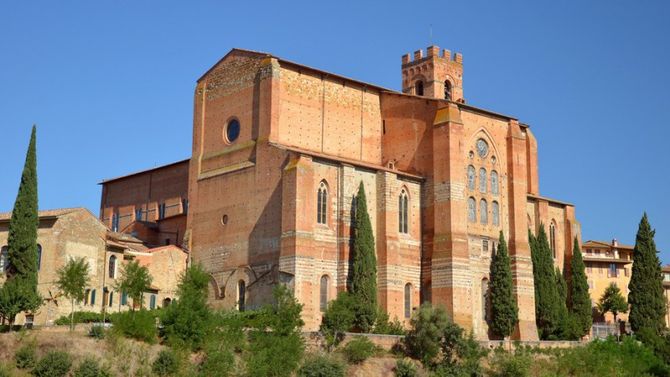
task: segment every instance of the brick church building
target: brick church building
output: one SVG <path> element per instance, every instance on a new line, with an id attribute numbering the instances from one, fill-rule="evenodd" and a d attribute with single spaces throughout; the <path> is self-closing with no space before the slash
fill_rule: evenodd
<path id="1" fill-rule="evenodd" d="M 268 304 L 275 284 L 288 284 L 304 307 L 305 329 L 318 329 L 325 305 L 346 287 L 349 270 L 352 204 L 361 181 L 365 187 L 377 251 L 379 304 L 393 318 L 408 320 L 413 310 L 425 301 L 444 306 L 457 322 L 483 340 L 489 337 L 485 314 L 491 256 L 501 230 L 509 242 L 515 288 L 521 318 L 514 339 L 537 340 L 534 313 L 534 290 L 528 231 L 545 224 L 557 266 L 562 266 L 580 229 L 571 204 L 543 197 L 539 191 L 537 143 L 528 126 L 516 118 L 467 104 L 464 98 L 463 56 L 432 46 L 401 57 L 402 92 L 395 91 L 296 63 L 266 53 L 233 49 L 200 78 L 195 86 L 192 154 L 191 159 L 102 182 L 101 219 L 119 232 L 128 232 L 157 244 L 175 243 L 187 246 L 193 261 L 202 263 L 211 274 L 210 300 L 214 306 L 243 309 Z"/>

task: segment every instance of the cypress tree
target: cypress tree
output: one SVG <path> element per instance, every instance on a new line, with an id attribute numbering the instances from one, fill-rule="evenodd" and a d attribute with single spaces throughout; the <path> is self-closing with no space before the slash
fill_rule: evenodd
<path id="1" fill-rule="evenodd" d="M 590 296 L 588 290 L 589 289 L 587 279 L 585 272 L 585 265 L 582 256 L 578 239 L 575 236 L 572 257 L 570 263 L 570 285 L 569 283 L 570 293 L 568 296 L 568 309 L 575 319 L 580 330 L 580 338 L 589 333 L 592 325 L 592 309 Z"/>
<path id="2" fill-rule="evenodd" d="M 507 249 L 507 243 L 501 230 L 499 238 L 499 244 L 492 261 L 491 266 L 490 296 L 491 312 L 491 328 L 497 334 L 505 338 L 510 336 L 518 322 L 518 308 L 516 299 L 513 292 L 513 284 L 510 259 Z"/>
<path id="3" fill-rule="evenodd" d="M 632 276 L 629 285 L 628 301 L 630 308 L 629 321 L 634 332 L 646 328 L 659 333 L 665 328 L 664 317 L 666 310 L 666 305 L 663 292 L 661 267 L 654 240 L 655 231 L 651 229 L 645 212 L 639 224 L 633 256 Z"/>
<path id="4" fill-rule="evenodd" d="M 561 306 L 567 308 L 567 284 L 563 274 L 557 266 L 555 269 L 556 285 L 559 297 L 559 301 L 561 304 Z"/>
<path id="5" fill-rule="evenodd" d="M 362 182 L 360 183 L 356 202 L 356 209 L 354 227 L 352 234 L 353 241 L 352 250 L 353 256 L 351 292 L 355 302 L 355 316 L 354 325 L 362 331 L 366 332 L 371 330 L 376 320 L 377 310 L 377 267 L 374 240 L 371 224 L 367 209 L 365 190 Z"/>
<path id="6" fill-rule="evenodd" d="M 8 280 L 3 289 L 21 291 L 21 302 L 16 304 L 20 311 L 29 311 L 36 310 L 42 302 L 37 290 L 37 229 L 39 224 L 36 161 L 36 127 L 33 126 L 29 145 L 18 192 L 9 224 L 8 235 L 8 249 L 9 265 L 7 274 Z M 17 295 L 7 294 L 8 297 Z"/>
<path id="7" fill-rule="evenodd" d="M 540 337 L 543 339 L 555 338 L 559 331 L 562 313 L 558 288 L 557 288 L 552 256 L 544 227 L 541 223 L 539 228 L 538 237 L 531 237 L 531 253 L 533 264 L 533 270 L 535 293 L 535 303 L 536 321 Z"/>

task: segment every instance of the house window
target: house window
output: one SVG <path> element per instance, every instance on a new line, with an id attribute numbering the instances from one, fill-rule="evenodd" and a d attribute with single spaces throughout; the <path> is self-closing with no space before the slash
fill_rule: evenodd
<path id="1" fill-rule="evenodd" d="M 166 212 L 166 204 L 164 203 L 160 203 L 158 207 L 158 219 L 160 220 L 165 218 Z"/>
<path id="2" fill-rule="evenodd" d="M 126 292 L 122 292 L 121 295 L 121 305 L 127 305 L 128 297 L 127 293 Z"/>
<path id="3" fill-rule="evenodd" d="M 4 246 L 1 248 L 0 255 L 0 267 L 2 270 L 2 272 L 6 272 L 8 268 L 9 264 L 8 247 L 9 246 Z"/>
<path id="4" fill-rule="evenodd" d="M 164 298 L 163 302 L 162 303 L 163 308 L 167 308 L 171 303 L 171 299 L 169 298 Z"/>
<path id="5" fill-rule="evenodd" d="M 487 252 L 489 249 L 489 241 L 487 239 L 483 239 L 482 242 L 482 250 L 483 252 Z"/>
<path id="6" fill-rule="evenodd" d="M 452 98 L 452 88 L 451 84 L 447 79 L 444 83 L 444 98 L 447 100 L 451 100 Z"/>
<path id="7" fill-rule="evenodd" d="M 492 222 L 494 226 L 499 226 L 500 222 L 499 217 L 499 204 L 497 201 L 493 201 L 492 204 Z"/>
<path id="8" fill-rule="evenodd" d="M 116 270 L 116 260 L 117 260 L 116 256 L 112 255 L 109 259 L 109 267 L 108 265 L 109 271 L 108 270 L 110 279 L 111 278 L 115 278 Z"/>
<path id="9" fill-rule="evenodd" d="M 486 193 L 487 191 L 487 173 L 485 168 L 480 168 L 479 173 L 479 189 L 481 193 Z"/>
<path id="10" fill-rule="evenodd" d="M 187 198 L 183 198 L 182 201 L 182 213 L 184 214 L 188 214 L 189 204 L 189 202 Z"/>
<path id="11" fill-rule="evenodd" d="M 320 279 L 320 308 L 321 312 L 325 312 L 327 308 L 328 300 L 328 294 L 329 278 L 327 275 L 323 275 Z"/>
<path id="12" fill-rule="evenodd" d="M 154 294 L 153 293 L 150 297 L 150 309 L 155 309 L 156 307 L 156 295 Z"/>
<path id="13" fill-rule="evenodd" d="M 90 300 L 90 304 L 91 306 L 95 305 L 96 295 L 96 290 L 94 289 L 92 290 L 91 291 Z"/>
<path id="14" fill-rule="evenodd" d="M 468 199 L 468 221 L 473 223 L 476 222 L 476 203 L 475 198 L 471 197 L 469 198 Z"/>
<path id="15" fill-rule="evenodd" d="M 244 311 L 245 309 L 245 300 L 246 290 L 245 281 L 241 279 L 238 283 L 238 310 L 240 311 Z"/>
<path id="16" fill-rule="evenodd" d="M 405 190 L 403 189 L 399 197 L 399 210 L 398 214 L 399 216 L 399 232 L 406 234 L 408 233 L 408 196 Z"/>
<path id="17" fill-rule="evenodd" d="M 475 189 L 475 174 L 476 174 L 474 166 L 470 165 L 469 165 L 467 169 L 467 173 L 468 189 L 473 190 Z"/>
<path id="18" fill-rule="evenodd" d="M 111 291 L 109 293 L 109 299 L 108 306 L 111 307 L 112 307 L 114 298 L 114 293 L 115 292 Z"/>
<path id="19" fill-rule="evenodd" d="M 136 208 L 135 211 L 135 221 L 142 221 L 142 214 L 143 212 L 141 208 Z"/>
<path id="20" fill-rule="evenodd" d="M 553 258 L 556 259 L 557 255 L 556 250 L 556 237 L 555 233 L 556 231 L 556 227 L 554 222 L 552 219 L 552 223 L 550 225 L 550 245 L 552 253 Z"/>
<path id="21" fill-rule="evenodd" d="M 592 273 L 592 267 L 591 263 L 587 263 L 586 266 L 587 267 L 587 271 L 588 273 Z"/>
<path id="22" fill-rule="evenodd" d="M 317 196 L 318 194 L 317 203 L 317 223 L 322 224 L 327 224 L 327 208 L 328 196 L 326 184 L 323 182 L 321 182 L 318 191 Z"/>
<path id="23" fill-rule="evenodd" d="M 609 266 L 609 277 L 617 277 L 617 267 L 615 263 L 610 263 Z"/>
<path id="24" fill-rule="evenodd" d="M 118 232 L 119 228 L 119 216 L 118 212 L 114 212 L 112 216 L 112 231 L 114 232 Z"/>
<path id="25" fill-rule="evenodd" d="M 42 247 L 39 243 L 37 246 L 37 270 L 38 272 L 41 268 Z"/>
<path id="26" fill-rule="evenodd" d="M 488 209 L 487 202 L 485 199 L 481 199 L 480 202 L 480 223 L 483 224 L 487 224 L 488 222 Z"/>
<path id="27" fill-rule="evenodd" d="M 404 293 L 404 312 L 405 318 L 410 318 L 411 314 L 411 295 L 412 287 L 410 283 L 405 284 Z"/>
<path id="28" fill-rule="evenodd" d="M 494 169 L 491 173 L 490 177 L 491 181 L 491 191 L 493 195 L 498 195 L 499 193 L 499 183 L 498 174 Z"/>
<path id="29" fill-rule="evenodd" d="M 420 80 L 415 83 L 415 94 L 419 96 L 423 96 L 424 94 L 424 85 L 422 81 Z"/>

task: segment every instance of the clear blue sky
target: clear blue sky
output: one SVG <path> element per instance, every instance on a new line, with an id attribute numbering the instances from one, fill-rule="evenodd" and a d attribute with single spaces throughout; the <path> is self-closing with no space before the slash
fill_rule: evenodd
<path id="1" fill-rule="evenodd" d="M 469 104 L 516 116 L 530 125 L 539 142 L 540 186 L 541 194 L 574 203 L 585 239 L 618 240 L 633 244 L 640 216 L 647 210 L 663 260 L 670 263 L 669 153 L 667 146 L 670 126 L 667 115 L 670 105 L 670 1 L 479 2 L 443 1 L 428 2 L 354 1 L 264 2 L 200 1 L 130 1 L 4 2 L 0 7 L 0 165 L 0 211 L 12 209 L 31 125 L 37 123 L 40 209 L 83 205 L 99 213 L 99 180 L 189 157 L 191 148 L 192 96 L 196 79 L 234 46 L 270 52 L 283 58 L 391 88 L 400 89 L 400 55 L 430 45 L 430 24 L 433 43 L 464 54 L 464 93 Z"/>

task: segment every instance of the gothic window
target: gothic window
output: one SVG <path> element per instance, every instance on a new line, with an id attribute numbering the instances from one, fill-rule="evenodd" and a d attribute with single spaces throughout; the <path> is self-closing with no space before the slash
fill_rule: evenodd
<path id="1" fill-rule="evenodd" d="M 500 214 L 499 204 L 497 201 L 493 201 L 492 204 L 492 222 L 494 226 L 499 226 L 500 222 L 499 218 Z"/>
<path id="2" fill-rule="evenodd" d="M 239 311 L 243 311 L 245 310 L 245 306 L 246 296 L 245 298 L 246 292 L 246 288 L 245 281 L 241 279 L 238 283 L 238 309 Z"/>
<path id="3" fill-rule="evenodd" d="M 480 168 L 479 173 L 479 190 L 482 194 L 487 192 L 487 173 L 485 168 Z"/>
<path id="4" fill-rule="evenodd" d="M 481 224 L 487 224 L 488 222 L 488 209 L 487 202 L 485 199 L 481 199 L 480 202 L 480 220 Z"/>
<path id="5" fill-rule="evenodd" d="M 8 248 L 8 246 L 3 246 L 0 252 L 0 267 L 1 271 L 0 272 L 6 272 L 9 265 Z"/>
<path id="6" fill-rule="evenodd" d="M 410 283 L 405 284 L 404 293 L 404 312 L 405 318 L 410 318 L 411 314 L 411 293 L 412 287 Z"/>
<path id="7" fill-rule="evenodd" d="M 324 182 L 321 182 L 317 193 L 318 196 L 317 201 L 317 223 L 322 224 L 327 224 L 327 207 L 328 197 L 327 188 Z"/>
<path id="8" fill-rule="evenodd" d="M 451 84 L 447 79 L 444 84 L 444 98 L 447 100 L 451 100 L 452 98 L 452 88 Z"/>
<path id="9" fill-rule="evenodd" d="M 481 310 L 482 320 L 485 321 L 487 320 L 487 311 L 488 287 L 489 289 L 488 283 L 488 279 L 484 278 L 481 282 Z"/>
<path id="10" fill-rule="evenodd" d="M 550 245 L 552 253 L 552 255 L 554 259 L 557 257 L 556 252 L 556 242 L 555 231 L 556 227 L 554 222 L 553 219 L 550 225 Z"/>
<path id="11" fill-rule="evenodd" d="M 475 176 L 476 174 L 474 166 L 470 165 L 469 165 L 467 169 L 467 175 L 468 189 L 473 190 L 475 190 Z"/>
<path id="12" fill-rule="evenodd" d="M 323 275 L 320 280 L 320 308 L 321 312 L 325 312 L 327 308 L 328 300 L 329 277 L 327 275 Z"/>
<path id="13" fill-rule="evenodd" d="M 494 170 L 493 170 L 490 175 L 491 183 L 491 191 L 493 195 L 498 195 L 499 193 L 499 184 L 498 173 Z"/>
<path id="14" fill-rule="evenodd" d="M 37 270 L 39 271 L 41 268 L 42 247 L 39 243 L 37 246 Z"/>
<path id="15" fill-rule="evenodd" d="M 116 256 L 112 255 L 109 259 L 109 267 L 108 265 L 109 271 L 108 270 L 109 276 L 109 278 L 115 278 L 116 270 L 116 260 L 117 260 Z"/>
<path id="16" fill-rule="evenodd" d="M 424 85 L 422 81 L 420 80 L 415 83 L 415 94 L 419 96 L 423 96 L 424 94 Z"/>
<path id="17" fill-rule="evenodd" d="M 476 222 L 476 202 L 474 198 L 470 197 L 469 199 L 468 197 L 468 221 L 471 222 Z"/>
<path id="18" fill-rule="evenodd" d="M 408 233 L 408 196 L 405 190 L 403 189 L 399 197 L 399 209 L 398 213 L 399 217 L 399 232 L 406 234 Z"/>

